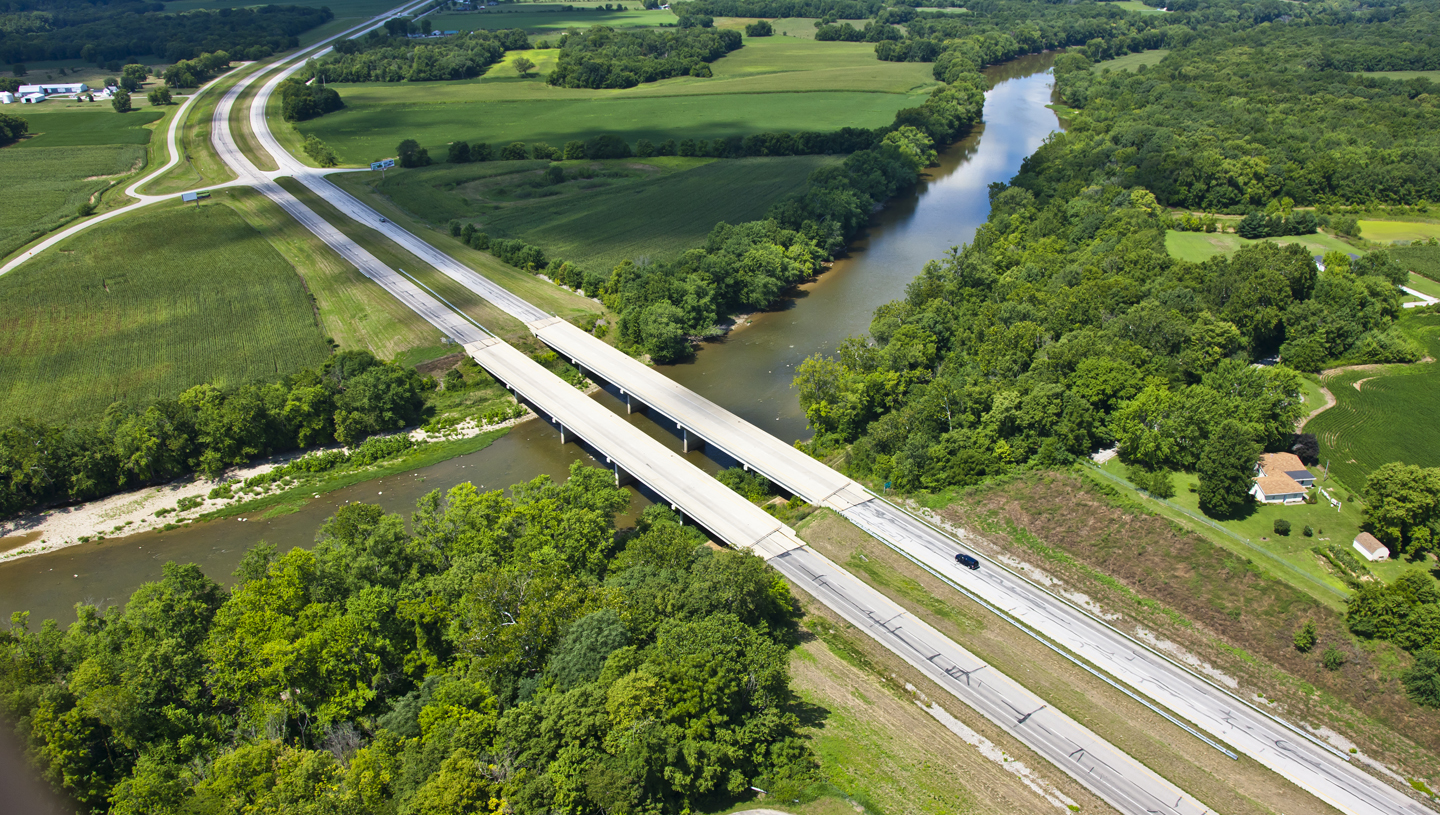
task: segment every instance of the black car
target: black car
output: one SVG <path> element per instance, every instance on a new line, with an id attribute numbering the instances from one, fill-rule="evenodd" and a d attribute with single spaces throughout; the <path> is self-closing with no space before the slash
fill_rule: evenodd
<path id="1" fill-rule="evenodd" d="M 980 566 L 979 561 L 974 557 L 968 554 L 963 553 L 959 553 L 954 556 L 957 563 L 971 570 L 978 570 Z"/>

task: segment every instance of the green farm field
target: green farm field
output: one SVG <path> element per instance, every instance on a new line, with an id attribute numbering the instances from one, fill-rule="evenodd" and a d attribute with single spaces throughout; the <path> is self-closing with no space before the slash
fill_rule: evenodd
<path id="1" fill-rule="evenodd" d="M 1440 281 L 1440 246 L 1410 246 L 1399 247 L 1389 250 L 1392 257 L 1415 274 L 1421 275 L 1433 281 Z"/>
<path id="2" fill-rule="evenodd" d="M 8 256 L 33 240 L 77 218 L 77 208 L 144 166 L 152 130 L 146 126 L 159 120 L 163 114 L 151 111 L 136 111 L 126 115 L 97 111 L 24 113 L 33 136 L 0 150 L 0 178 L 5 178 L 4 195 L 0 197 L 0 257 Z"/>
<path id="3" fill-rule="evenodd" d="M 1242 247 L 1260 242 L 1228 233 L 1207 233 L 1170 230 L 1166 232 L 1165 243 L 1168 253 L 1177 259 L 1200 262 L 1217 255 L 1230 254 Z M 1333 236 L 1321 233 L 1311 235 L 1264 239 L 1279 244 L 1299 243 L 1314 255 L 1323 255 L 1329 251 L 1356 252 L 1356 248 Z"/>
<path id="4" fill-rule="evenodd" d="M 505 162 L 435 167 L 393 174 L 383 183 L 369 175 L 349 174 L 331 177 L 360 196 L 377 193 L 422 220 L 442 226 L 453 218 L 474 222 L 480 230 L 498 237 L 517 237 L 544 249 L 548 253 L 596 270 L 607 269 L 626 259 L 671 257 L 699 245 L 719 221 L 734 223 L 761 218 L 774 200 L 803 190 L 811 171 L 838 160 L 834 157 L 805 156 L 730 160 L 670 157 L 596 162 L 574 161 L 561 163 L 572 176 L 586 169 L 594 176 L 554 185 L 544 185 L 542 173 L 548 162 Z"/>
<path id="5" fill-rule="evenodd" d="M 1362 72 L 1365 76 L 1370 76 L 1388 78 L 1402 81 L 1417 78 L 1424 78 L 1434 82 L 1440 82 L 1440 71 L 1375 71 L 1373 72 Z"/>
<path id="6" fill-rule="evenodd" d="M 610 132 L 629 141 L 722 137 L 768 131 L 834 130 L 846 126 L 875 127 L 890 123 L 896 111 L 919 104 L 935 81 L 924 63 L 878 63 L 873 57 L 873 47 L 862 43 L 821 43 L 793 38 L 769 38 L 748 42 L 745 48 L 713 63 L 714 79 L 682 77 L 620 90 L 550 88 L 539 76 L 522 79 L 500 65 L 480 79 L 454 82 L 334 84 L 346 102 L 346 109 L 298 125 L 301 134 L 313 134 L 332 146 L 345 164 L 356 166 L 393 155 L 398 142 L 413 137 L 435 157 L 443 157 L 447 143 L 458 139 L 502 144 L 517 140 L 557 145 Z"/>
<path id="7" fill-rule="evenodd" d="M 1440 426 L 1440 366 L 1433 361 L 1405 365 L 1367 366 L 1363 369 L 1340 371 L 1325 377 L 1324 383 L 1335 397 L 1338 404 L 1310 420 L 1305 431 L 1317 434 L 1323 457 L 1331 460 L 1331 472 L 1355 489 L 1363 489 L 1368 473 L 1384 463 L 1395 461 L 1429 467 L 1440 466 L 1440 436 L 1434 429 Z M 1431 359 L 1440 357 L 1440 314 L 1405 314 L 1397 325 L 1424 348 Z"/>
<path id="8" fill-rule="evenodd" d="M 1092 71 L 1099 73 L 1107 69 L 1114 71 L 1135 71 L 1141 66 L 1152 66 L 1159 63 L 1166 56 L 1170 53 L 1168 49 L 1156 49 L 1126 55 L 1112 59 L 1099 62 L 1092 66 Z M 1129 0 L 1138 4 L 1137 0 Z M 1123 5 L 1121 2 L 1114 5 Z"/>
<path id="9" fill-rule="evenodd" d="M 234 384 L 276 377 L 322 361 L 330 352 L 303 284 L 291 264 L 236 212 L 216 199 L 198 207 L 164 204 L 99 225 L 42 254 L 0 278 L 0 380 L 7 384 L 0 398 L 0 417 L 30 416 L 48 421 L 87 422 L 98 418 L 111 402 L 141 403 L 174 395 L 198 383 Z"/>
<path id="10" fill-rule="evenodd" d="M 530 4 L 526 3 L 494 8 L 481 12 L 453 12 L 436 14 L 427 16 L 437 30 L 473 31 L 478 30 L 521 29 L 533 34 L 557 36 L 570 28 L 587 28 L 596 24 L 615 28 L 637 28 L 677 24 L 678 18 L 669 10 L 644 10 L 638 3 L 628 6 L 626 11 L 604 10 L 602 4 L 570 4 L 570 10 L 565 10 L 565 4 Z"/>
<path id="11" fill-rule="evenodd" d="M 1368 240 L 1383 243 L 1390 243 L 1398 241 L 1424 241 L 1433 238 L 1440 238 L 1440 222 L 1384 220 L 1359 220 L 1361 236 Z"/>

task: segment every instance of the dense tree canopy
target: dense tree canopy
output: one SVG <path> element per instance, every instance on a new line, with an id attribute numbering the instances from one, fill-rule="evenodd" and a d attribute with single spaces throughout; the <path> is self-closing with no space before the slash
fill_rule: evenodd
<path id="1" fill-rule="evenodd" d="M 364 351 L 345 351 L 330 358 L 320 369 L 302 371 L 279 382 L 250 384 L 223 389 L 211 384 L 196 385 L 172 400 L 162 400 L 138 409 L 116 402 L 96 426 L 51 425 L 29 418 L 12 420 L 0 428 L 0 514 L 7 515 L 52 502 L 90 499 L 130 486 L 168 480 L 195 470 L 214 475 L 231 466 L 277 452 L 334 443 L 354 444 L 377 432 L 398 429 L 419 420 L 424 404 L 423 394 L 434 382 L 410 369 L 379 361 Z"/>
<path id="2" fill-rule="evenodd" d="M 325 82 L 384 82 L 453 80 L 477 77 L 502 58 L 506 50 L 529 49 L 530 43 L 522 30 L 487 31 L 483 30 L 437 39 L 410 39 L 404 36 L 387 36 L 377 30 L 357 39 L 340 41 L 334 52 L 300 75 L 307 79 L 318 74 Z"/>
<path id="3" fill-rule="evenodd" d="M 99 65 L 122 62 L 131 57 L 149 56 L 168 62 L 190 59 L 201 53 L 224 50 L 244 59 L 259 59 L 299 44 L 297 35 L 334 18 L 328 8 L 271 5 L 166 13 L 162 4 L 130 0 L 93 4 L 79 0 L 19 0 L 7 4 L 4 25 L 0 25 L 0 64 L 78 59 Z"/>
<path id="4" fill-rule="evenodd" d="M 646 511 L 636 531 L 617 535 L 613 519 L 630 501 L 606 471 L 576 466 L 563 484 L 543 476 L 504 493 L 463 485 L 422 498 L 410 522 L 364 503 L 345 506 L 320 529 L 315 548 L 281 553 L 263 544 L 247 553 L 228 591 L 191 565 L 166 564 L 162 579 L 139 588 L 122 610 L 77 606 L 77 621 L 64 631 L 52 620 L 32 631 L 23 613 L 0 636 L 0 710 L 21 729 L 48 780 L 86 811 L 124 813 L 262 812 L 403 813 L 682 812 L 700 803 L 736 796 L 753 784 L 783 794 L 810 780 L 814 763 L 789 706 L 787 659 L 798 613 L 784 581 L 755 556 L 705 547 L 703 537 L 659 506 Z"/>
<path id="5" fill-rule="evenodd" d="M 545 80 L 552 86 L 579 88 L 629 88 L 638 84 L 679 76 L 710 76 L 709 63 L 743 46 L 743 38 L 739 31 L 702 28 L 618 30 L 598 25 L 583 31 L 568 32 L 562 36 L 560 60 Z"/>

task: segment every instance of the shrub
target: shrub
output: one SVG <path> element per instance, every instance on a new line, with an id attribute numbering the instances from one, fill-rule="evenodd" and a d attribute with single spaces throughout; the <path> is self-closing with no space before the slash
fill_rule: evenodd
<path id="1" fill-rule="evenodd" d="M 1330 646 L 1323 652 L 1321 657 L 1322 663 L 1327 670 L 1333 671 L 1337 671 L 1347 662 L 1347 658 L 1346 654 L 1334 646 Z"/>
<path id="2" fill-rule="evenodd" d="M 1302 535 L 1305 537 L 1313 537 L 1315 533 L 1314 532 L 1313 528 L 1306 524 L 1302 529 Z"/>
<path id="3" fill-rule="evenodd" d="M 198 507 L 205 502 L 205 498 L 198 496 L 187 496 L 178 500 L 176 507 L 178 511 L 187 511 Z"/>
<path id="4" fill-rule="evenodd" d="M 1418 704 L 1429 707 L 1440 707 L 1440 651 L 1433 647 L 1417 652 L 1415 664 L 1402 674 L 1402 681 L 1410 698 Z"/>
<path id="5" fill-rule="evenodd" d="M 772 36 L 774 32 L 771 23 L 765 20 L 759 20 L 746 26 L 745 31 L 745 35 L 749 37 L 759 37 Z"/>
<path id="6" fill-rule="evenodd" d="M 1294 647 L 1302 653 L 1306 653 L 1313 649 L 1318 640 L 1318 631 L 1314 621 L 1307 621 L 1295 634 L 1293 639 Z"/>
<path id="7" fill-rule="evenodd" d="M 1281 519 L 1275 519 L 1273 526 L 1273 531 L 1277 534 L 1283 536 L 1287 536 L 1290 534 L 1292 526 L 1289 520 Z"/>

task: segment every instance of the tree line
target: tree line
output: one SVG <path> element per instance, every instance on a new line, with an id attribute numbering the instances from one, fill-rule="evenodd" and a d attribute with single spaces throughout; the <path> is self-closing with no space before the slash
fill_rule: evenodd
<path id="1" fill-rule="evenodd" d="M 272 5 L 167 13 L 157 4 L 135 0 L 96 4 L 65 0 L 42 0 L 22 4 L 31 24 L 0 27 L 0 63 L 20 63 L 77 59 L 99 65 L 148 55 L 170 63 L 193 58 L 200 53 L 224 50 L 248 60 L 261 59 L 278 51 L 299 46 L 298 35 L 334 18 L 329 8 Z"/>
<path id="2" fill-rule="evenodd" d="M 799 732 L 788 677 L 788 648 L 795 640 L 798 608 L 782 578 L 752 554 L 714 550 L 663 506 L 648 507 L 632 530 L 617 531 L 614 517 L 630 503 L 608 471 L 574 465 L 563 484 L 544 476 L 504 491 L 481 492 L 468 482 L 421 498 L 409 520 L 366 503 L 344 506 L 318 530 L 316 547 L 283 553 L 262 543 L 246 553 L 228 590 L 193 565 L 165 564 L 162 577 L 137 589 L 122 609 L 76 605 L 76 621 L 63 630 L 53 619 L 33 628 L 23 612 L 0 635 L 0 709 L 17 726 L 46 778 L 83 811 L 160 815 L 199 812 L 679 812 L 742 801 L 754 785 L 790 800 L 816 780 L 816 760 Z"/>
<path id="3" fill-rule="evenodd" d="M 337 42 L 334 51 L 301 75 L 307 79 L 316 76 L 326 82 L 371 82 L 436 81 L 472 78 L 482 75 L 509 50 L 530 49 L 529 39 L 522 30 L 499 31 L 482 30 L 436 39 L 413 40 L 403 35 L 389 36 L 375 29 L 363 37 Z"/>
<path id="4" fill-rule="evenodd" d="M 1416 660 L 1401 675 L 1402 682 L 1413 702 L 1430 707 L 1440 707 L 1440 593 L 1433 579 L 1421 569 L 1413 569 L 1403 574 L 1390 584 L 1363 581 L 1347 600 L 1346 620 L 1351 631 L 1362 637 L 1389 641 L 1412 653 Z"/>
<path id="5" fill-rule="evenodd" d="M 115 402 L 94 425 L 51 424 L 28 418 L 11 420 L 0 431 L 0 514 L 9 515 L 47 505 L 88 500 L 128 488 L 170 480 L 194 471 L 214 477 L 229 467 L 275 453 L 338 443 L 354 446 L 373 433 L 394 430 L 417 423 L 424 415 L 426 394 L 435 383 L 411 369 L 378 360 L 365 351 L 343 351 L 332 356 L 319 368 L 300 371 L 277 382 L 224 387 L 208 384 L 194 386 L 173 399 L 163 399 L 141 407 Z"/>
<path id="6" fill-rule="evenodd" d="M 19 116 L 7 113 L 0 113 L 0 146 L 17 141 L 26 135 L 29 131 L 29 124 L 27 120 Z"/>
<path id="7" fill-rule="evenodd" d="M 1300 408 L 1297 373 L 1283 366 L 1251 367 L 1251 362 L 1279 351 L 1285 361 L 1301 346 L 1321 348 L 1321 361 L 1335 355 L 1382 353 L 1400 309 L 1396 287 L 1382 258 L 1318 269 L 1303 247 L 1261 243 L 1199 263 L 1176 260 L 1164 248 L 1165 226 L 1152 194 L 1109 184 L 1045 202 L 1023 187 L 994 186 L 990 219 L 978 229 L 974 242 L 923 268 L 903 299 L 877 309 L 868 335 L 847 341 L 833 356 L 813 356 L 798 367 L 795 382 L 819 451 L 847 447 L 850 471 L 911 490 L 971 484 L 1026 465 L 1055 466 L 1114 444 L 1124 460 L 1146 471 L 1196 470 L 1213 487 L 1206 507 L 1222 515 L 1243 504 L 1255 458 L 1262 449 L 1287 449 Z"/>
<path id="8" fill-rule="evenodd" d="M 1401 81 L 1337 71 L 1317 56 L 1338 44 L 1365 38 L 1411 39 L 1421 36 L 1407 27 L 1415 16 L 1407 12 L 1392 23 L 1277 25 L 1222 36 L 1213 33 L 1173 52 L 1156 66 L 1142 71 L 1095 72 L 1090 47 L 1056 59 L 1057 88 L 1068 103 L 1082 110 L 1068 132 L 1033 155 L 1021 173 L 1026 185 L 1050 195 L 1069 195 L 1089 183 L 1095 168 L 1112 161 L 1127 183 L 1149 188 L 1163 205 L 1245 215 L 1286 197 L 1299 206 L 1358 204 L 1411 204 L 1440 197 L 1440 151 L 1430 134 L 1440 127 L 1435 84 L 1423 78 Z M 1328 135 L 1323 142 L 1311 138 L 1318 127 Z"/>
<path id="9" fill-rule="evenodd" d="M 567 31 L 560 39 L 561 52 L 556 66 L 545 79 L 549 85 L 560 87 L 585 88 L 629 88 L 640 84 L 678 76 L 708 77 L 713 74 L 708 64 L 743 46 L 743 37 L 739 31 L 697 27 L 668 30 L 619 30 L 597 25 L 583 31 Z"/>

